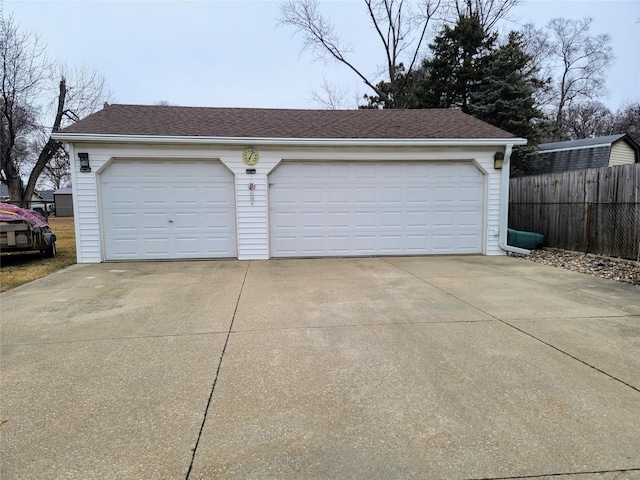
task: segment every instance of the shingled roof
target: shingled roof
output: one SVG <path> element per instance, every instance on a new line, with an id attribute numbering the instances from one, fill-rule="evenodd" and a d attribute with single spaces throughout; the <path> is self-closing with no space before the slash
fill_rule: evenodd
<path id="1" fill-rule="evenodd" d="M 164 106 L 127 105 L 113 104 L 62 130 L 62 134 L 88 134 L 103 135 L 241 138 L 358 139 L 506 139 L 517 138 L 509 133 L 457 110 L 449 109 L 402 110 L 307 110 L 285 109 L 217 108 Z"/>

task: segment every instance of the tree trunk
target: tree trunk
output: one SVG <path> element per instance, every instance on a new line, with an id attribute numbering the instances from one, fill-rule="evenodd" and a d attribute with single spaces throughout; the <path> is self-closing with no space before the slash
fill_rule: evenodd
<path id="1" fill-rule="evenodd" d="M 21 198 L 22 202 L 30 206 L 30 201 L 35 191 L 36 184 L 42 171 L 48 163 L 62 147 L 62 143 L 54 141 L 50 136 L 47 142 L 42 149 L 40 153 L 37 161 L 31 172 L 30 176 Z M 66 84 L 66 79 L 63 77 L 60 81 L 56 115 L 52 129 L 52 133 L 58 131 L 65 112 L 64 107 L 67 93 Z"/>

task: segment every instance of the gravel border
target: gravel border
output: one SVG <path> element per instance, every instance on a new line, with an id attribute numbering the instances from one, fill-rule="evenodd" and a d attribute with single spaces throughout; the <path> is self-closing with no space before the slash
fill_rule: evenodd
<path id="1" fill-rule="evenodd" d="M 553 248 L 531 250 L 530 255 L 525 255 L 509 253 L 510 256 L 526 260 L 579 272 L 607 279 L 631 284 L 632 285 L 640 285 L 640 263 L 634 261 L 600 256 L 569 251 Z"/>

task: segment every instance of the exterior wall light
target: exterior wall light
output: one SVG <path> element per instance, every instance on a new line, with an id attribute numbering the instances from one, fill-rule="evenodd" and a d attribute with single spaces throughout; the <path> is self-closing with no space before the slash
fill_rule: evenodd
<path id="1" fill-rule="evenodd" d="M 494 168 L 497 169 L 503 169 L 504 155 L 505 157 L 504 152 L 496 152 L 494 156 Z"/>
<path id="2" fill-rule="evenodd" d="M 78 153 L 78 155 L 80 162 L 80 171 L 83 172 L 91 172 L 91 170 L 88 153 Z"/>

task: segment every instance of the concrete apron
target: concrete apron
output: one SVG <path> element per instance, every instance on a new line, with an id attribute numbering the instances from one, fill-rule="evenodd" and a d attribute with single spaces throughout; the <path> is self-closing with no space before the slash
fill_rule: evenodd
<path id="1" fill-rule="evenodd" d="M 589 479 L 640 479 L 640 288 L 507 257 L 467 257 L 438 257 L 104 264 L 76 266 L 0 295 L 2 323 L 0 432 L 2 436 L 0 478 L 102 478 L 252 478 L 437 478 L 482 479 L 519 477 Z"/>

